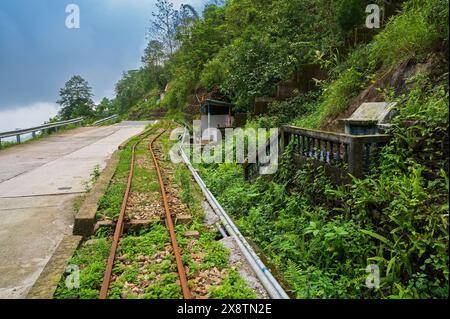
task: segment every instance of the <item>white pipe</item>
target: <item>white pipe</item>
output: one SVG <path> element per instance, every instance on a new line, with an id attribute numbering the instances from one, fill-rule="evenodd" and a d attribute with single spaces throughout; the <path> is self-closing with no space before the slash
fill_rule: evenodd
<path id="1" fill-rule="evenodd" d="M 223 238 L 227 238 L 228 236 L 228 235 L 225 231 L 220 224 L 221 223 L 216 223 L 216 226 L 220 233 Z"/>
<path id="2" fill-rule="evenodd" d="M 289 299 L 289 297 L 261 260 L 233 222 L 211 192 L 208 189 L 203 181 L 190 162 L 183 149 L 187 129 L 185 127 L 185 131 L 180 146 L 182 158 L 202 190 L 206 198 L 214 210 L 218 215 L 220 217 L 221 221 L 228 232 L 235 240 L 244 256 L 262 284 L 269 294 L 272 299 Z"/>

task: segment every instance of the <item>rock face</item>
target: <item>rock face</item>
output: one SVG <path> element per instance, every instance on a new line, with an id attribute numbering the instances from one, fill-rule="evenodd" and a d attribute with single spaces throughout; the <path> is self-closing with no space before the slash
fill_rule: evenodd
<path id="1" fill-rule="evenodd" d="M 395 96 L 399 96 L 414 85 L 414 81 L 409 80 L 419 73 L 424 74 L 433 74 L 435 68 L 440 64 L 435 61 L 440 58 L 432 55 L 428 60 L 423 63 L 416 63 L 412 61 L 407 61 L 392 69 L 379 77 L 374 83 L 370 85 L 357 96 L 350 104 L 346 111 L 342 113 L 335 118 L 330 119 L 322 125 L 321 129 L 328 131 L 339 132 L 345 132 L 345 126 L 341 119 L 349 118 L 360 106 L 361 104 L 371 102 L 385 102 L 383 91 L 388 88 L 394 91 Z"/>

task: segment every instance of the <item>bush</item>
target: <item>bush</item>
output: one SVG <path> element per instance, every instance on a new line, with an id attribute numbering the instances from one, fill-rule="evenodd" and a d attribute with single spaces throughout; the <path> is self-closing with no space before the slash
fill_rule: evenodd
<path id="1" fill-rule="evenodd" d="M 392 18 L 388 23 L 383 31 L 376 36 L 371 49 L 370 58 L 372 65 L 380 65 L 386 68 L 392 67 L 410 59 L 413 58 L 419 61 L 431 52 L 439 39 L 444 39 L 445 34 L 440 34 L 444 20 L 447 25 L 447 36 L 448 34 L 448 1 L 445 7 L 444 1 L 440 0 L 433 0 L 429 1 L 425 4 L 421 1 L 417 1 L 413 0 L 406 3 L 403 13 Z M 436 12 L 441 12 L 436 17 Z M 432 20 L 433 15 L 437 20 Z"/>

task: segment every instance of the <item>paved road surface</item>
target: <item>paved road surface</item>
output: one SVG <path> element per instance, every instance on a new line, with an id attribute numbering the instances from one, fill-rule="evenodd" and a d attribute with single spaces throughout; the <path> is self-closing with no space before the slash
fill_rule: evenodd
<path id="1" fill-rule="evenodd" d="M 72 233 L 74 217 L 73 200 L 85 191 L 85 182 L 90 180 L 90 175 L 98 164 L 102 170 L 107 160 L 120 144 L 143 131 L 147 122 L 123 122 L 113 126 L 93 128 L 80 128 L 0 151 L 0 298 L 24 298 L 64 236 Z"/>

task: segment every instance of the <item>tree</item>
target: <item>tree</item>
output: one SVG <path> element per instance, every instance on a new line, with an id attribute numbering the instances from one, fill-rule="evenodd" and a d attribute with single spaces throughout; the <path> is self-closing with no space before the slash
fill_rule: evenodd
<path id="1" fill-rule="evenodd" d="M 71 118 L 84 116 L 88 117 L 93 115 L 93 111 L 94 103 L 92 99 L 93 95 L 92 93 L 92 89 L 89 85 L 88 82 L 78 75 L 74 75 L 70 80 L 66 82 L 64 87 L 59 90 L 60 99 L 56 102 L 63 108 L 59 111 L 59 115 L 64 121 Z"/>
<path id="2" fill-rule="evenodd" d="M 145 67 L 149 69 L 153 69 L 157 66 L 162 66 L 164 61 L 164 46 L 162 42 L 155 40 L 150 40 L 144 52 L 144 55 L 141 60 Z"/>
<path id="3" fill-rule="evenodd" d="M 221 6 L 225 5 L 225 0 L 211 0 L 206 4 L 209 5 Z"/>
<path id="4" fill-rule="evenodd" d="M 114 114 L 114 105 L 113 101 L 105 97 L 102 100 L 96 107 L 95 111 L 97 116 L 100 117 L 109 116 Z"/>
<path id="5" fill-rule="evenodd" d="M 358 0 L 343 0 L 338 7 L 337 14 L 337 20 L 340 27 L 343 31 L 347 32 L 351 30 L 357 26 L 363 23 L 365 14 L 364 7 L 365 9 L 364 1 Z"/>
<path id="6" fill-rule="evenodd" d="M 150 38 L 154 40 L 158 40 L 164 44 L 166 49 L 171 56 L 176 48 L 176 33 L 179 21 L 179 12 L 173 8 L 173 4 L 165 0 L 157 0 L 156 6 L 158 10 L 152 13 L 153 19 L 150 30 Z"/>
<path id="7" fill-rule="evenodd" d="M 192 26 L 193 22 L 197 21 L 200 17 L 198 13 L 195 9 L 195 8 L 190 5 L 186 4 L 182 4 L 180 10 L 179 19 L 180 17 L 179 26 L 178 24 L 179 27 L 188 28 Z"/>

